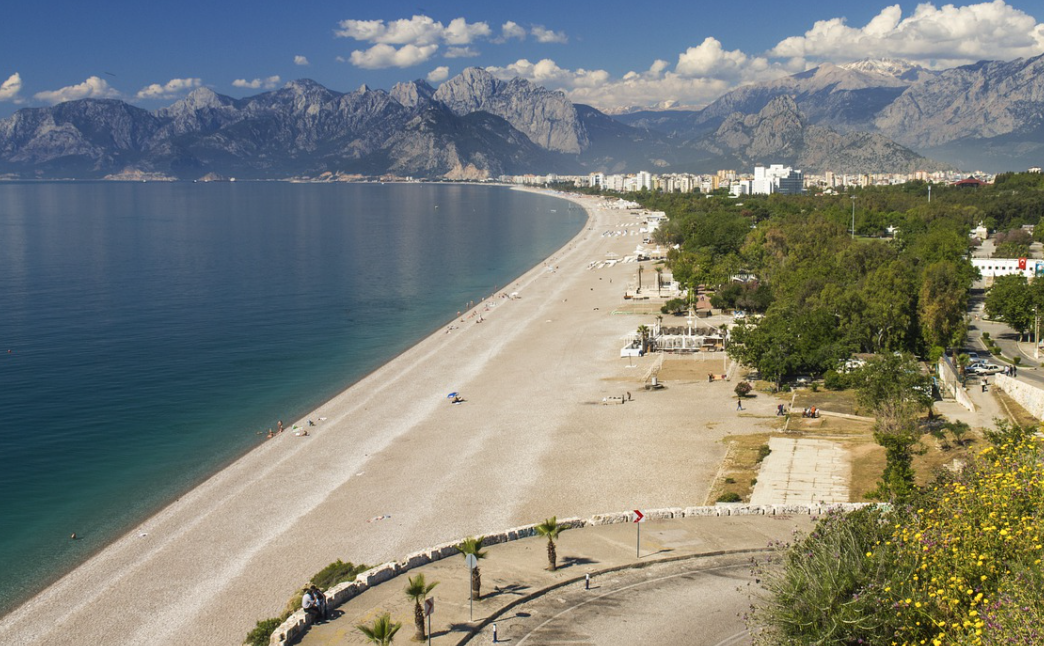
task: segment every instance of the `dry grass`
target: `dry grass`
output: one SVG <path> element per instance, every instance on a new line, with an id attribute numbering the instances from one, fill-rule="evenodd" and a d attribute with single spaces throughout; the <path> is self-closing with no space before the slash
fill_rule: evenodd
<path id="1" fill-rule="evenodd" d="M 817 393 L 808 388 L 800 388 L 795 391 L 793 408 L 799 411 L 807 407 L 815 406 L 819 409 L 833 412 L 856 415 L 865 414 L 859 411 L 856 399 L 858 394 L 853 390 L 831 391 L 820 388 Z"/>
<path id="2" fill-rule="evenodd" d="M 720 353 L 699 353 L 686 357 L 682 355 L 665 358 L 657 375 L 659 380 L 663 382 L 704 382 L 708 380 L 708 373 L 712 373 L 720 377 L 723 369 L 723 364 Z"/>
<path id="3" fill-rule="evenodd" d="M 962 445 L 956 445 L 949 433 L 944 433 L 945 437 L 941 440 L 931 435 L 924 435 L 921 439 L 921 445 L 924 451 L 921 455 L 915 455 L 913 461 L 917 485 L 922 486 L 930 484 L 943 469 L 959 468 L 970 461 L 971 457 L 983 448 L 984 441 L 980 433 L 974 431 L 970 431 L 962 437 Z"/>
<path id="4" fill-rule="evenodd" d="M 1031 414 L 1002 390 L 997 387 L 991 387 L 990 390 L 994 396 L 1006 411 L 1012 421 L 1022 426 L 1026 426 L 1037 427 L 1041 425 L 1041 421 Z"/>
<path id="5" fill-rule="evenodd" d="M 745 502 L 749 501 L 753 488 L 753 482 L 760 468 L 759 451 L 762 446 L 767 444 L 773 433 L 762 433 L 758 434 L 730 436 L 723 439 L 729 448 L 717 478 L 710 488 L 705 504 L 712 505 L 725 493 L 737 493 Z"/>

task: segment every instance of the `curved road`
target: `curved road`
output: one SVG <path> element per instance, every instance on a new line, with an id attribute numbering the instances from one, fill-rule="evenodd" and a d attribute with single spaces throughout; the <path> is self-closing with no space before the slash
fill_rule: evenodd
<path id="1" fill-rule="evenodd" d="M 750 564 L 751 554 L 685 560 L 610 573 L 592 581 L 590 591 L 580 586 L 560 589 L 512 609 L 496 622 L 499 642 L 515 646 L 682 643 L 697 646 L 736 646 L 750 644 L 743 617 L 749 606 L 748 588 L 754 587 Z M 493 627 L 488 626 L 470 641 L 474 644 L 493 643 Z"/>

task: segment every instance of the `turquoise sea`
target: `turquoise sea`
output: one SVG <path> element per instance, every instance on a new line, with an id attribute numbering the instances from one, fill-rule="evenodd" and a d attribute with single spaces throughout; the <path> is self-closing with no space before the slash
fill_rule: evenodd
<path id="1" fill-rule="evenodd" d="M 262 433 L 280 420 L 296 419 L 444 324 L 469 301 L 487 296 L 554 252 L 583 227 L 585 214 L 567 201 L 498 187 L 448 184 L 130 183 L 0 183 L 0 614 L 7 611 L 196 484 L 262 441 Z"/>

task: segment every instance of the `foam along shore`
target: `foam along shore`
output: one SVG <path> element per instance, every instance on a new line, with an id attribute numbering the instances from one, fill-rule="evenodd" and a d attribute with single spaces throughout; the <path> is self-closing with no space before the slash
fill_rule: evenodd
<path id="1" fill-rule="evenodd" d="M 654 394 L 637 393 L 626 406 L 591 405 L 637 387 L 656 359 L 648 356 L 623 362 L 619 357 L 621 337 L 653 317 L 613 314 L 637 265 L 623 262 L 592 270 L 592 262 L 632 252 L 637 237 L 602 235 L 607 231 L 638 228 L 637 216 L 603 207 L 601 198 L 571 197 L 590 213 L 586 228 L 557 253 L 500 291 L 518 298 L 492 297 L 429 337 L 295 423 L 324 418 L 303 437 L 287 431 L 266 442 L 185 495 L 0 621 L 0 644 L 239 644 L 257 620 L 280 614 L 287 600 L 310 576 L 337 558 L 375 565 L 444 541 L 537 521 L 548 516 L 585 516 L 616 509 L 701 505 L 725 448 L 717 440 L 735 429 L 736 421 L 715 422 L 697 433 L 699 416 L 731 411 L 725 383 L 721 401 L 696 402 L 682 388 Z M 467 402 L 451 406 L 445 395 L 458 390 Z"/>

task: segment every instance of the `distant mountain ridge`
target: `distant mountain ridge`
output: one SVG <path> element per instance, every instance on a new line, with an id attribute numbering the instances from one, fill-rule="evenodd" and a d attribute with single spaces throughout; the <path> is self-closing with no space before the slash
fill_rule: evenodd
<path id="1" fill-rule="evenodd" d="M 1011 61 L 987 61 L 942 71 L 933 71 L 900 61 L 870 60 L 840 65 L 826 64 L 804 72 L 773 81 L 744 86 L 731 91 L 701 110 L 637 111 L 616 116 L 621 122 L 662 132 L 679 140 L 697 140 L 713 132 L 732 114 L 757 114 L 778 97 L 790 97 L 810 125 L 828 127 L 841 133 L 863 132 L 880 135 L 922 154 L 965 169 L 981 168 L 988 171 L 1016 170 L 1044 164 L 1044 55 Z"/>
<path id="2" fill-rule="evenodd" d="M 632 126 L 520 78 L 502 81 L 483 69 L 470 68 L 435 89 L 425 81 L 401 82 L 388 91 L 363 86 L 352 92 L 335 92 L 309 79 L 293 80 L 280 89 L 237 100 L 200 87 L 172 105 L 150 112 L 116 100 L 83 99 L 45 108 L 27 108 L 0 122 L 0 176 L 33 178 L 167 177 L 193 179 L 209 176 L 263 178 L 400 175 L 431 178 L 480 179 L 503 174 L 621 172 L 642 170 L 704 172 L 716 170 L 727 159 L 747 166 L 753 161 L 772 163 L 793 159 L 812 170 L 834 168 L 839 171 L 879 169 L 901 161 L 927 168 L 934 164 L 890 143 L 877 142 L 861 155 L 825 124 L 808 127 L 817 117 L 803 114 L 800 101 L 775 106 L 770 114 L 760 114 L 780 93 L 768 97 L 753 114 L 773 127 L 747 124 L 742 111 L 762 96 L 722 103 L 704 115 L 678 112 L 698 134 L 684 139 L 649 125 Z M 853 79 L 872 76 L 880 81 L 889 75 L 873 70 L 848 70 Z M 828 70 L 806 83 L 823 83 Z"/>

